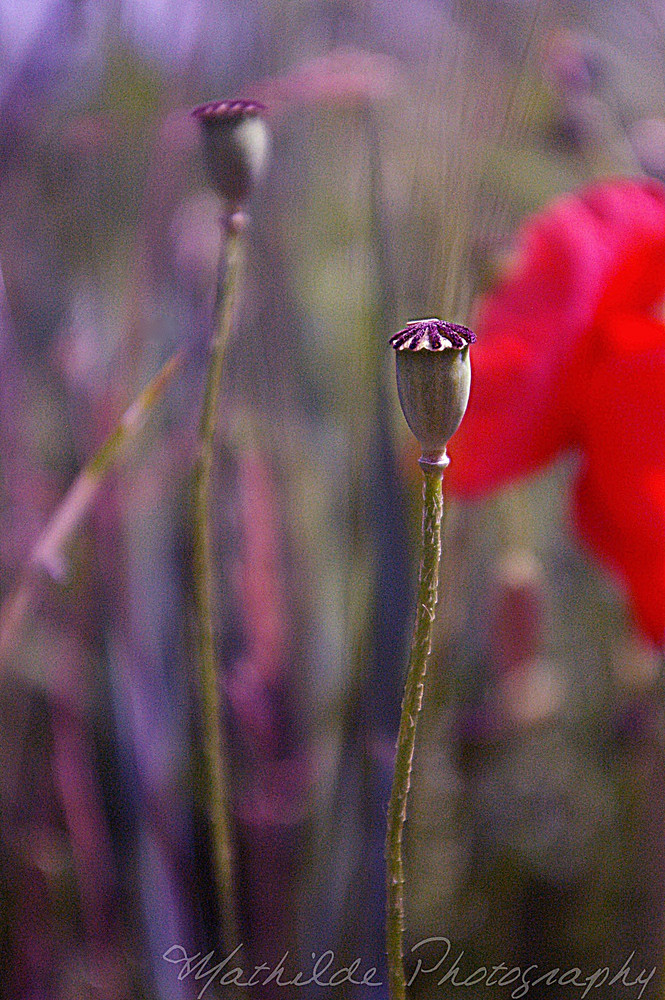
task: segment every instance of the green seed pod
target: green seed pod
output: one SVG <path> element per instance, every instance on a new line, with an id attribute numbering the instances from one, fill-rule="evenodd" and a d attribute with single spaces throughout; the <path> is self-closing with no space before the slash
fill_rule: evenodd
<path id="1" fill-rule="evenodd" d="M 202 128 L 204 156 L 211 184 L 228 203 L 232 211 L 243 206 L 249 197 L 255 185 L 263 176 L 267 164 L 269 137 L 268 130 L 262 115 L 265 110 L 264 106 L 254 101 L 238 100 L 227 100 L 220 102 L 211 102 L 196 108 L 192 114 Z"/>
<path id="2" fill-rule="evenodd" d="M 444 467 L 449 463 L 445 447 L 459 426 L 464 415 L 469 397 L 471 374 L 469 347 L 475 340 L 475 335 L 464 326 L 444 322 L 436 318 L 408 323 L 406 328 L 393 336 L 390 341 L 395 350 L 398 394 L 406 421 L 422 447 L 421 465 Z"/>

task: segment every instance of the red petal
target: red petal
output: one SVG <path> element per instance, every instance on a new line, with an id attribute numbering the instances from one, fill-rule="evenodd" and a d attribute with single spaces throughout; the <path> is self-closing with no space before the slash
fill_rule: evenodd
<path id="1" fill-rule="evenodd" d="M 644 631 L 660 644 L 665 636 L 665 346 L 665 327 L 643 319 L 645 342 L 660 332 L 660 344 L 640 352 L 609 348 L 590 373 L 580 411 L 584 416 L 582 439 L 584 465 L 576 496 L 576 514 L 580 532 L 603 562 L 616 572 L 627 587 L 637 619 Z M 633 330 L 637 329 L 638 319 L 634 317 Z"/>
<path id="2" fill-rule="evenodd" d="M 665 188 L 652 181 L 616 180 L 561 199 L 524 225 L 518 244 L 518 265 L 512 276 L 480 303 L 476 328 L 479 343 L 472 349 L 472 390 L 468 413 L 451 446 L 450 484 L 453 490 L 468 496 L 485 493 L 538 468 L 566 446 L 577 442 L 578 386 L 586 377 L 579 360 L 589 358 L 589 349 L 582 343 L 601 321 L 606 327 L 613 312 L 652 308 L 665 290 Z"/>

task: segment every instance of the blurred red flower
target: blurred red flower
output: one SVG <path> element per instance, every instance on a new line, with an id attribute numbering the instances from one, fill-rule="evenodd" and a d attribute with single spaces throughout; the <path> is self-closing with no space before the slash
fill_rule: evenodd
<path id="1" fill-rule="evenodd" d="M 519 235 L 515 267 L 496 290 L 481 300 L 476 324 L 478 342 L 474 349 L 472 390 L 468 413 L 451 447 L 450 487 L 455 494 L 478 497 L 541 467 L 565 450 L 575 449 L 580 457 L 574 504 L 578 530 L 600 559 L 624 581 L 640 628 L 660 646 L 665 638 L 665 327 L 659 316 L 665 292 L 665 188 L 652 181 L 616 180 L 599 184 L 575 195 L 564 197 L 527 222 Z"/>

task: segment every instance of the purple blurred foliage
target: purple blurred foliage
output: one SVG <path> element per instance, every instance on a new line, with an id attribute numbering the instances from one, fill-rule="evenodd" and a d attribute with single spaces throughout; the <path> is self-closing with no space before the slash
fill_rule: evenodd
<path id="1" fill-rule="evenodd" d="M 52 216 L 45 220 L 42 204 L 54 179 L 42 176 L 45 142 L 57 135 L 53 163 L 62 154 L 73 174 L 83 186 L 84 202 L 105 225 L 106 206 L 93 204 L 102 158 L 117 155 L 119 133 L 101 117 L 77 114 L 92 98 L 106 64 L 107 45 L 117 26 L 118 4 L 53 3 L 20 64 L 4 79 L 2 124 L 3 174 L 9 192 L 29 189 L 24 208 L 14 201 L 11 212 L 22 212 L 23 241 L 10 244 L 14 297 L 24 328 L 16 349 L 10 337 L 4 306 L 2 349 L 5 361 L 0 400 L 5 450 L 3 486 L 8 515 L 17 516 L 19 526 L 2 534 L 21 550 L 4 554 L 3 568 L 17 569 L 56 498 L 52 488 L 46 496 L 28 480 L 30 449 L 34 447 L 29 422 L 15 421 L 15 412 L 28 413 L 30 406 L 18 366 L 19 349 L 30 353 L 30 386 L 57 371 L 69 394 L 74 440 L 52 443 L 66 469 L 91 454 L 118 419 L 129 390 L 144 363 L 145 314 L 151 303 L 141 269 L 143 242 L 137 239 L 138 276 L 131 296 L 127 324 L 117 337 L 99 306 L 101 283 L 90 278 L 90 261 L 65 258 Z M 127 837 L 126 823 L 133 831 L 123 849 L 140 853 L 148 869 L 141 880 L 148 937 L 164 948 L 144 950 L 153 957 L 153 975 L 163 981 L 164 996 L 173 996 L 172 982 L 167 987 L 161 953 L 170 945 L 169 926 L 181 940 L 190 940 L 182 899 L 190 890 L 183 872 L 190 862 L 191 797 L 182 773 L 188 766 L 189 703 L 186 694 L 165 699 L 170 671 L 186 686 L 187 671 L 171 658 L 171 638 L 178 622 L 172 611 L 183 604 L 170 583 L 179 570 L 170 552 L 164 559 L 162 580 L 157 554 L 147 551 L 145 563 L 137 562 L 132 549 L 124 566 L 117 561 L 120 546 L 110 554 L 112 569 L 109 593 L 97 584 L 93 600 L 76 609 L 64 602 L 79 599 L 75 592 L 64 599 L 48 598 L 46 616 L 67 627 L 60 634 L 72 660 L 82 656 L 76 627 L 93 636 L 111 635 L 111 647 L 129 647 L 119 698 L 130 704 L 126 753 L 135 753 L 138 764 L 125 788 L 140 774 L 135 820 L 114 821 L 113 837 Z M 89 712 L 101 692 L 91 689 L 88 672 L 77 678 L 82 707 L 63 706 L 58 696 L 52 704 L 53 774 L 63 806 L 78 883 L 78 901 L 86 933 L 86 963 L 102 997 L 126 997 L 129 986 L 119 948 L 133 914 L 118 906 L 118 892 L 126 895 L 132 883 L 125 872 L 116 890 L 108 812 L 125 811 L 126 790 L 120 787 L 102 795 L 95 782 L 96 764 L 86 729 L 100 724 Z M 102 541 L 97 551 L 101 581 L 107 578 L 105 539 L 124 538 L 125 509 L 137 484 L 117 484 L 99 501 L 95 517 Z M 22 310 L 22 302 L 43 302 L 43 336 L 50 349 L 36 352 L 25 334 L 35 328 L 35 315 Z M 154 158 L 153 185 L 163 191 L 164 169 L 170 162 L 162 147 Z M 114 606 L 130 609 L 121 629 L 112 628 Z M 158 527 L 156 544 L 170 545 L 173 538 Z M 54 123 L 65 107 L 68 117 L 64 128 Z M 54 682 L 59 683 L 57 662 L 50 664 Z M 80 223 L 75 212 L 64 225 Z M 141 575 L 153 561 L 144 586 Z M 65 455 L 72 442 L 77 454 Z M 156 837 L 156 815 L 162 830 Z"/>
<path id="2" fill-rule="evenodd" d="M 11 136 L 20 135 L 47 111 L 65 105 L 71 107 L 81 106 L 90 97 L 91 89 L 98 80 L 103 64 L 103 37 L 113 15 L 113 2 L 101 5 L 91 0 L 54 0 L 41 4 L 41 11 L 34 4 L 32 23 L 28 12 L 22 23 L 25 39 L 20 59 L 6 61 L 5 71 L 0 78 L 0 106 L 2 110 L 2 128 L 3 146 Z M 2 18 L 0 12 L 0 36 L 2 31 Z"/>
<path id="3" fill-rule="evenodd" d="M 503 558 L 495 568 L 493 587 L 492 649 L 491 654 L 493 668 L 499 676 L 518 671 L 534 660 L 544 648 L 547 611 L 547 597 L 543 570 L 534 554 L 524 551 L 511 553 Z"/>
<path id="4" fill-rule="evenodd" d="M 312 777 L 302 736 L 296 724 L 295 680 L 293 668 L 293 625 L 290 621 L 286 595 L 287 579 L 281 542 L 285 534 L 280 525 L 279 495 L 268 461 L 261 451 L 250 446 L 238 453 L 236 479 L 239 544 L 236 564 L 230 573 L 240 617 L 241 643 L 239 654 L 231 663 L 226 683 L 233 731 L 237 740 L 242 793 L 235 797 L 248 936 L 257 961 L 276 960 L 291 946 L 296 914 L 295 891 L 306 841 L 304 822 L 307 818 Z M 275 986 L 269 996 L 280 992 Z"/>
<path id="5" fill-rule="evenodd" d="M 3 509 L 0 518 L 0 560 L 3 576 L 9 572 L 15 574 L 38 533 L 47 507 L 53 499 L 47 478 L 34 461 L 32 440 L 26 422 L 15 418 L 17 414 L 25 413 L 28 408 L 28 378 L 17 345 L 2 274 L 0 270 L 0 368 L 3 376 L 0 380 L 0 437 L 3 449 L 2 478 Z"/>
<path id="6" fill-rule="evenodd" d="M 188 996 L 188 986 L 176 987 L 160 956 L 174 943 L 193 948 L 197 939 L 195 915 L 197 900 L 191 896 L 194 877 L 189 670 L 184 642 L 183 595 L 178 563 L 180 521 L 167 501 L 169 480 L 183 477 L 181 449 L 163 446 L 146 468 L 137 471 L 130 481 L 123 478 L 109 489 L 95 519 L 100 542 L 98 549 L 108 647 L 110 688 L 118 747 L 121 802 L 128 811 L 123 820 L 125 849 L 137 852 L 138 889 L 145 928 L 145 954 L 150 957 L 150 974 L 164 998 L 175 996 L 174 989 L 182 989 L 181 996 Z"/>
<path id="7" fill-rule="evenodd" d="M 21 999 L 54 1000 L 62 959 L 56 938 L 54 886 L 62 869 L 63 845 L 57 822 L 57 811 L 50 782 L 50 769 L 39 739 L 44 730 L 44 705 L 34 701 L 22 705 L 20 696 L 15 699 L 17 719 L 22 707 L 25 721 L 32 732 L 24 731 L 25 739 L 10 774 L 3 773 L 2 794 L 4 885 L 3 912 L 12 918 L 8 957 L 12 959 L 3 970 L 3 994 Z"/>
<path id="8" fill-rule="evenodd" d="M 89 980 L 102 1000 L 123 1000 L 129 989 L 128 977 L 121 953 L 123 928 L 119 915 L 121 911 L 116 869 L 99 781 L 98 771 L 86 731 L 86 720 L 80 717 L 78 709 L 65 705 L 52 708 L 53 767 L 55 784 L 58 792 L 72 850 L 84 930 Z"/>
<path id="9" fill-rule="evenodd" d="M 293 528 L 311 498 L 283 484 L 306 448 L 311 466 L 331 464 L 318 482 L 334 521 L 349 484 L 321 443 L 356 433 L 325 397 L 330 390 L 316 337 L 327 325 L 307 309 L 328 278 L 293 243 L 340 210 L 326 185 L 339 134 L 354 120 L 373 173 L 367 241 L 377 287 L 366 293 L 377 363 L 404 306 L 393 283 L 404 203 L 389 204 L 378 183 L 383 166 L 395 191 L 409 165 L 394 149 L 380 162 L 388 130 L 367 102 L 385 100 L 389 115 L 409 121 L 402 98 L 419 98 L 418 83 L 455 36 L 449 30 L 459 3 L 345 2 L 281 5 L 223 0 L 53 0 L 24 8 L 21 49 L 7 22 L 4 40 L 15 52 L 0 68 L 0 248 L 7 289 L 0 285 L 1 582 L 7 587 L 72 476 L 112 428 L 143 378 L 182 341 L 194 346 L 186 377 L 170 390 L 157 428 L 101 493 L 90 526 L 75 545 L 65 591 L 45 582 L 14 677 L 6 682 L 0 873 L 6 897 L 0 960 L 11 966 L 7 1000 L 63 1000 L 82 995 L 190 1000 L 194 985 L 180 982 L 160 955 L 174 943 L 194 952 L 217 945 L 205 817 L 195 805 L 198 696 L 193 678 L 186 520 L 187 492 L 219 251 L 218 202 L 198 188 L 196 134 L 185 110 L 201 98 L 245 94 L 273 101 L 275 164 L 255 205 L 243 306 L 231 351 L 223 413 L 226 421 L 251 408 L 262 444 L 235 448 L 221 433 L 218 509 L 220 682 L 228 695 L 234 793 L 233 812 L 247 950 L 259 961 L 327 947 L 339 943 L 370 965 L 383 962 L 383 838 L 401 690 L 405 627 L 410 619 L 407 514 L 389 426 L 390 401 L 382 383 L 369 404 L 358 386 L 357 405 L 372 408 L 372 463 L 359 485 L 355 515 L 371 540 L 374 607 L 365 666 L 341 694 L 351 699 L 331 800 L 317 806 L 332 815 L 331 837 L 321 846 L 322 871 L 311 872 L 313 807 L 334 721 L 310 721 L 338 709 L 321 691 L 354 653 L 339 640 L 340 621 L 311 608 L 315 593 Z M 524 708 L 558 707 L 550 676 L 540 668 L 548 615 L 542 580 L 521 587 L 503 577 L 496 582 L 491 638 L 483 664 L 466 648 L 467 679 L 473 696 L 489 677 L 492 696 L 461 720 L 462 737 L 483 757 L 531 730 Z M 539 776 L 538 762 L 566 762 L 560 743 L 526 744 L 483 784 L 488 825 L 511 841 L 511 775 Z M 616 729 L 632 765 L 632 781 L 663 786 L 653 706 L 637 699 L 616 716 Z M 572 802 L 568 856 L 590 836 L 580 817 L 586 794 L 593 826 L 602 796 L 591 781 L 574 797 L 556 776 L 535 801 L 544 826 Z M 552 60 L 555 82 L 569 106 L 598 79 L 597 69 L 574 40 Z M 662 884 L 662 865 L 654 856 L 662 810 L 654 805 L 636 839 L 654 883 Z M 350 543 L 336 527 L 314 558 L 346 568 Z M 431 248 L 413 244 L 411 265 L 419 283 L 412 298 L 423 302 Z M 519 939 L 529 942 L 528 917 L 542 918 L 534 903 L 541 871 L 525 895 Z M 482 7 L 489 32 L 521 6 L 513 0 Z M 470 624 L 475 638 L 488 635 L 483 609 Z M 661 915 L 654 891 L 644 895 L 655 926 Z M 311 150 L 311 130 L 322 123 L 323 152 Z M 518 32 L 502 32 L 498 43 L 510 54 Z M 334 257 L 345 219 L 331 226 Z M 406 139 L 416 148 L 426 124 Z"/>
<path id="10" fill-rule="evenodd" d="M 533 551 L 510 551 L 494 564 L 488 589 L 490 593 L 487 688 L 481 695 L 479 704 L 473 704 L 460 716 L 458 730 L 460 738 L 471 745 L 480 745 L 502 739 L 554 717 L 561 712 L 563 695 L 556 665 L 547 661 L 544 652 L 547 646 L 547 626 L 551 615 L 550 602 L 542 566 Z"/>

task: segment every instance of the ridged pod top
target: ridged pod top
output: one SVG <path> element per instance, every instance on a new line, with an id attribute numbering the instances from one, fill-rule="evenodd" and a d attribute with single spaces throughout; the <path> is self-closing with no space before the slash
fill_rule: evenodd
<path id="1" fill-rule="evenodd" d="M 212 101 L 201 105 L 192 110 L 191 115 L 199 122 L 203 124 L 221 124 L 237 122 L 240 118 L 262 115 L 266 110 L 265 106 L 258 101 L 238 99 L 227 99 L 220 101 Z"/>
<path id="2" fill-rule="evenodd" d="M 446 322 L 436 318 L 408 322 L 406 327 L 391 337 L 390 344 L 396 350 L 401 351 L 405 350 L 414 351 L 424 350 L 435 351 L 441 351 L 451 348 L 460 350 L 476 341 L 475 333 L 466 327 L 460 324 Z"/>

